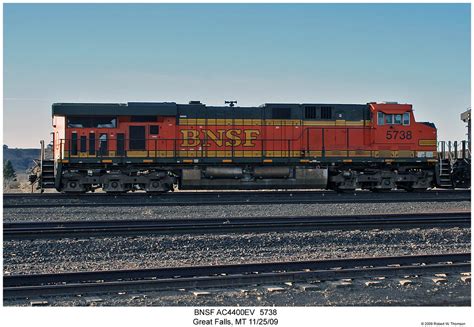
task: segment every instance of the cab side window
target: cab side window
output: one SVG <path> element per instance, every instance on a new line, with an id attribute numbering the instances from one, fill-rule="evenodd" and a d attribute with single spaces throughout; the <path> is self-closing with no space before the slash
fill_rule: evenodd
<path id="1" fill-rule="evenodd" d="M 383 115 L 385 116 L 385 124 L 393 124 L 393 115 L 391 114 L 387 114 Z"/>
<path id="2" fill-rule="evenodd" d="M 407 112 L 403 114 L 403 125 L 410 125 L 410 114 Z"/>
<path id="3" fill-rule="evenodd" d="M 410 125 L 410 114 L 411 113 L 407 112 L 402 115 L 403 114 L 386 114 L 382 112 L 378 112 L 377 115 L 377 124 L 380 125 L 406 125 L 404 126 Z"/>
<path id="4" fill-rule="evenodd" d="M 377 115 L 378 125 L 384 125 L 384 113 L 380 112 L 378 112 Z"/>
<path id="5" fill-rule="evenodd" d="M 398 114 L 394 115 L 394 124 L 399 125 L 403 124 L 402 123 L 402 116 L 401 114 Z"/>

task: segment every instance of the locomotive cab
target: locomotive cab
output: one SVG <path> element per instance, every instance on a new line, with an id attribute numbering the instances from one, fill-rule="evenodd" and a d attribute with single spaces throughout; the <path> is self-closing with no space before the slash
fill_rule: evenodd
<path id="1" fill-rule="evenodd" d="M 437 132 L 434 124 L 417 123 L 413 113 L 412 105 L 406 104 L 389 103 L 375 104 L 370 104 L 373 119 L 372 123 L 374 148 L 376 149 L 375 156 L 389 158 L 426 158 L 430 162 L 437 162 L 436 150 L 437 142 Z"/>

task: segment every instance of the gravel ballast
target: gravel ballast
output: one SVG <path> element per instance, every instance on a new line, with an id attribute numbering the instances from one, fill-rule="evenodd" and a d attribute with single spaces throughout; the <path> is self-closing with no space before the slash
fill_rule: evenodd
<path id="1" fill-rule="evenodd" d="M 337 215 L 403 213 L 419 213 L 461 211 L 470 211 L 470 200 L 461 202 L 421 202 L 393 203 L 374 203 L 310 204 L 237 205 L 217 206 L 172 206 L 130 207 L 68 207 L 46 208 L 4 208 L 4 222 L 35 221 L 91 220 L 125 219 L 188 218 L 239 217 L 257 217 L 331 215 Z"/>
<path id="2" fill-rule="evenodd" d="M 279 232 L 236 234 L 179 235 L 155 236 L 118 237 L 48 240 L 20 240 L 4 241 L 4 273 L 22 274 L 27 273 L 45 273 L 65 271 L 123 269 L 199 265 L 320 259 L 329 258 L 431 254 L 470 251 L 470 228 L 452 228 L 446 229 L 430 228 L 432 229 L 343 231 Z"/>
<path id="3" fill-rule="evenodd" d="M 127 269 L 226 264 L 342 258 L 471 252 L 471 228 L 417 228 L 413 229 L 390 229 L 274 232 L 211 234 L 198 235 L 194 234 L 73 238 L 59 239 L 12 240 L 3 242 L 4 274 L 52 273 L 70 271 Z M 88 301 L 83 297 L 70 296 L 49 298 L 47 305 L 120 305 L 133 306 L 154 305 L 177 306 L 220 305 L 262 306 L 321 305 L 470 305 L 470 284 L 460 282 L 458 277 L 449 276 L 448 284 L 436 285 L 428 278 L 417 278 L 411 286 L 402 287 L 396 279 L 391 279 L 376 287 L 369 288 L 364 285 L 364 281 L 355 280 L 353 286 L 346 288 L 338 288 L 331 282 L 325 282 L 316 290 L 309 292 L 283 284 L 284 292 L 267 292 L 263 286 L 247 288 L 247 293 L 237 289 L 223 289 L 211 292 L 209 296 L 197 297 L 189 290 L 169 292 L 148 292 L 144 294 L 99 294 L 100 302 Z M 39 221 L 144 219 L 236 217 L 262 217 L 293 216 L 391 214 L 470 211 L 470 201 L 458 202 L 442 202 L 374 203 L 254 205 L 196 206 L 103 207 L 23 208 L 4 208 L 4 222 Z M 6 300 L 3 305 L 31 305 L 29 300 Z"/>
<path id="4" fill-rule="evenodd" d="M 324 281 L 312 284 L 315 288 L 304 290 L 296 283 L 291 285 L 283 284 L 278 284 L 279 291 L 269 291 L 268 285 L 264 285 L 223 289 L 183 289 L 175 291 L 145 292 L 123 292 L 111 294 L 106 294 L 46 297 L 33 301 L 29 299 L 4 299 L 4 305 L 27 306 L 40 302 L 44 305 L 57 306 L 241 306 L 245 307 L 254 306 L 382 306 L 470 306 L 470 283 L 461 282 L 458 274 L 453 273 L 446 278 L 448 282 L 441 284 L 435 284 L 429 276 L 411 277 L 411 284 L 401 285 L 399 278 L 388 278 L 375 285 L 367 286 L 368 278 L 353 279 L 349 286 L 338 287 L 339 281 Z"/>

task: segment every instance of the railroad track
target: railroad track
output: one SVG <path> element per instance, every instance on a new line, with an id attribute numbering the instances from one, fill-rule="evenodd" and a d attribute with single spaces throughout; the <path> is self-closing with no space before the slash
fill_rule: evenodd
<path id="1" fill-rule="evenodd" d="M 331 191 L 292 191 L 208 192 L 179 192 L 154 195 L 143 193 L 136 193 L 117 195 L 101 193 L 73 195 L 51 193 L 43 194 L 4 194 L 4 208 L 39 208 L 62 207 L 95 207 L 118 206 L 167 206 L 186 205 L 190 206 L 203 205 L 228 205 L 271 204 L 292 204 L 369 203 L 418 202 L 446 202 L 471 201 L 470 190 L 432 190 L 424 192 L 412 192 L 396 191 L 384 193 L 375 193 L 367 191 L 359 191 L 348 193 L 338 193 Z"/>
<path id="2" fill-rule="evenodd" d="M 209 233 L 286 231 L 299 230 L 321 230 L 378 228 L 382 229 L 395 228 L 436 227 L 470 227 L 471 221 L 470 212 L 456 212 L 450 213 L 401 214 L 379 215 L 321 216 L 287 217 L 255 217 L 174 219 L 122 220 L 61 221 L 57 222 L 16 222 L 3 224 L 3 240 L 20 239 L 55 238 L 95 236 L 131 235 L 144 234 Z"/>
<path id="3" fill-rule="evenodd" d="M 202 266 L 150 269 L 104 271 L 76 272 L 52 274 L 18 275 L 6 275 L 3 279 L 3 298 L 20 298 L 36 296 L 70 295 L 77 294 L 122 292 L 127 291 L 150 291 L 198 288 L 230 287 L 269 283 L 300 282 L 315 280 L 326 281 L 349 278 L 371 278 L 379 276 L 392 277 L 411 275 L 420 275 L 427 276 L 439 273 L 445 274 L 471 272 L 470 253 L 453 253 L 449 254 L 363 258 L 289 262 L 258 263 L 234 265 Z"/>
<path id="4" fill-rule="evenodd" d="M 75 198 L 119 197 L 123 198 L 130 197 L 161 197 L 166 196 L 187 197 L 191 197 L 207 195 L 226 196 L 246 196 L 250 193 L 261 196 L 262 195 L 268 195 L 272 196 L 280 194 L 281 195 L 301 194 L 312 195 L 324 194 L 328 195 L 332 194 L 345 196 L 348 193 L 339 193 L 329 190 L 252 190 L 238 191 L 231 190 L 229 191 L 180 191 L 168 193 L 161 193 L 155 194 L 151 193 L 147 193 L 140 191 L 121 194 L 106 193 L 102 192 L 76 194 L 54 193 L 4 193 L 3 195 L 4 199 L 19 198 L 30 198 L 44 199 L 46 198 L 53 199 L 64 198 L 62 199 Z M 384 193 L 375 193 L 364 190 L 358 190 L 348 194 L 370 194 L 374 195 L 383 194 L 423 194 L 434 193 L 442 195 L 465 193 L 470 193 L 470 190 L 460 189 L 434 189 L 420 192 L 408 192 L 401 190 L 396 190 Z"/>

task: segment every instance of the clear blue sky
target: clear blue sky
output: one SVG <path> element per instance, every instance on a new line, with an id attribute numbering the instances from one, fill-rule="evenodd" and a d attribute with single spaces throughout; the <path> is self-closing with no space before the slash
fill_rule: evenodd
<path id="1" fill-rule="evenodd" d="M 40 139 L 50 140 L 51 122 L 51 103 L 56 102 L 95 102 L 172 101 L 185 104 L 190 100 L 199 100 L 212 105 L 223 104 L 224 100 L 238 100 L 240 105 L 257 105 L 267 102 L 299 102 L 364 103 L 372 101 L 396 101 L 413 104 L 418 121 L 432 121 L 438 126 L 440 139 L 462 139 L 466 131 L 458 115 L 470 105 L 470 4 L 283 4 L 172 4 L 4 4 L 4 143 L 12 147 L 37 147 Z"/>

